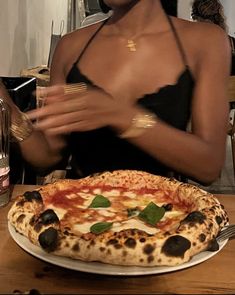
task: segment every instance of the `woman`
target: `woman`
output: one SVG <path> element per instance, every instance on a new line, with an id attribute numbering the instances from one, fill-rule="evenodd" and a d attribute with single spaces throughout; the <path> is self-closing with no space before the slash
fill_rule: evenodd
<path id="1" fill-rule="evenodd" d="M 112 16 L 105 21 L 73 32 L 63 37 L 55 52 L 51 69 L 51 84 L 56 85 L 44 91 L 45 106 L 28 114 L 30 118 L 37 121 L 33 131 L 25 118 L 20 117 L 18 112 L 13 106 L 12 117 L 13 123 L 17 120 L 26 125 L 20 143 L 22 152 L 26 160 L 36 167 L 50 167 L 61 161 L 66 153 L 72 155 L 71 165 L 75 176 L 80 177 L 105 170 L 126 169 L 139 169 L 162 175 L 168 175 L 172 170 L 205 183 L 209 183 L 216 179 L 224 163 L 226 134 L 228 118 L 228 107 L 226 92 L 230 61 L 230 50 L 226 35 L 223 30 L 211 24 L 195 23 L 167 16 L 164 11 L 159 0 L 104 0 L 105 4 L 113 10 Z M 87 90 L 82 89 L 79 93 L 70 93 L 64 83 L 87 83 Z M 185 131 L 191 117 L 192 132 Z M 22 129 L 15 128 L 14 132 L 22 133 Z"/>
<path id="2" fill-rule="evenodd" d="M 224 10 L 222 4 L 217 0 L 195 0 L 192 5 L 192 19 L 198 21 L 207 22 L 215 24 L 221 27 L 221 28 L 227 32 L 228 30 L 224 14 Z M 231 47 L 232 55 L 231 71 L 231 75 L 235 75 L 235 38 L 229 35 L 228 35 Z"/>

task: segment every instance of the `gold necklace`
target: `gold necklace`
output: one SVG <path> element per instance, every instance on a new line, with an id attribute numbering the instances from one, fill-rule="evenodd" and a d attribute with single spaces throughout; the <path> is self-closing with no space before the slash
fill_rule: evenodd
<path id="1" fill-rule="evenodd" d="M 119 28 L 116 27 L 118 26 L 115 26 L 118 31 L 118 32 L 122 39 L 126 39 L 124 40 L 128 43 L 124 46 L 128 48 L 130 52 L 136 52 L 137 50 L 137 45 L 135 41 L 133 40 L 135 39 L 139 36 L 137 35 L 136 35 L 131 38 L 127 38 L 123 35 L 125 34 L 122 34 Z"/>
<path id="2" fill-rule="evenodd" d="M 137 45 L 133 40 L 129 39 L 128 38 L 126 47 L 128 48 L 130 52 L 134 52 L 137 51 L 136 45 Z"/>

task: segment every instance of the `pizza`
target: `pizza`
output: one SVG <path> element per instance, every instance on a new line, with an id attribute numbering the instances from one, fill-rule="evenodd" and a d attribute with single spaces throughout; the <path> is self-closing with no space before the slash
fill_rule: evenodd
<path id="1" fill-rule="evenodd" d="M 17 231 L 25 236 L 34 244 L 46 251 L 55 255 L 63 256 L 84 261 L 97 261 L 105 263 L 120 265 L 153 266 L 175 266 L 189 261 L 193 256 L 202 251 L 209 250 L 213 251 L 218 250 L 219 245 L 216 241 L 216 237 L 220 231 L 228 222 L 228 217 L 224 208 L 213 195 L 195 186 L 180 182 L 174 179 L 158 176 L 145 172 L 129 170 L 120 170 L 112 172 L 106 172 L 76 180 L 65 179 L 43 186 L 35 191 L 27 192 L 17 197 L 9 211 L 8 216 L 10 224 L 14 226 Z"/>

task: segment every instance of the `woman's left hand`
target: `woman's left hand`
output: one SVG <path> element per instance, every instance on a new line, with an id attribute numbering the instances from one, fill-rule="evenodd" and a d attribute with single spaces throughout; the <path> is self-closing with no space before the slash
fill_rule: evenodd
<path id="1" fill-rule="evenodd" d="M 87 90 L 81 93 L 74 93 L 66 94 L 63 86 L 55 86 L 51 87 L 47 87 L 43 92 L 45 99 L 43 107 L 29 112 L 28 114 L 31 120 L 37 120 L 35 127 L 48 133 L 53 134 L 65 134 L 78 131 L 87 131 L 97 129 L 106 126 L 110 126 L 117 129 L 122 129 L 123 119 L 129 117 L 131 118 L 133 106 L 127 104 L 119 101 L 101 89 L 94 87 L 88 87 Z"/>

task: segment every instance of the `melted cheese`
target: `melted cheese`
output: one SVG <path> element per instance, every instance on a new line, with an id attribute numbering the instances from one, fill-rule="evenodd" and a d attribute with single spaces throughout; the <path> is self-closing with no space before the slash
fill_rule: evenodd
<path id="1" fill-rule="evenodd" d="M 126 221 L 121 223 L 114 223 L 112 228 L 111 230 L 115 232 L 118 232 L 122 230 L 132 229 L 136 229 L 141 230 L 149 234 L 154 234 L 158 232 L 159 231 L 158 229 L 154 227 L 148 226 L 140 220 L 136 219 L 130 219 Z"/>
<path id="2" fill-rule="evenodd" d="M 144 231 L 149 234 L 154 234 L 158 232 L 159 230 L 156 228 L 149 226 L 145 225 L 141 220 L 134 219 L 130 219 L 122 223 L 116 222 L 113 223 L 113 228 L 112 226 L 111 231 L 118 232 L 128 229 L 138 229 Z M 90 231 L 90 227 L 96 223 L 97 222 L 86 222 L 82 224 L 77 224 L 74 226 L 74 230 L 83 233 L 83 234 L 91 232 Z"/>

